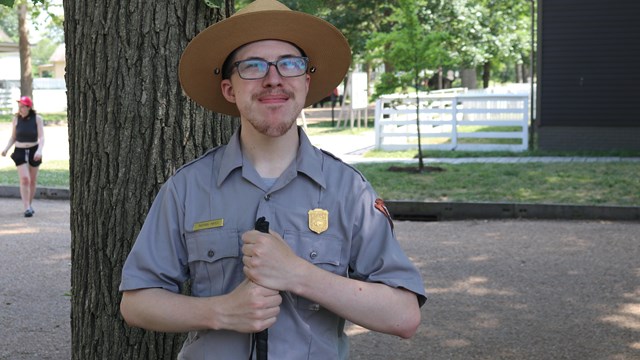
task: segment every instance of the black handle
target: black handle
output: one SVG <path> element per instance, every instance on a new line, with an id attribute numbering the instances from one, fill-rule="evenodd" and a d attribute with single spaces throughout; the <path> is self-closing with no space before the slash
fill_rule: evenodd
<path id="1" fill-rule="evenodd" d="M 255 224 L 255 230 L 256 230 L 263 233 L 268 233 L 269 231 L 269 222 L 265 220 L 267 219 L 265 217 L 262 217 L 258 218 Z"/>
<path id="2" fill-rule="evenodd" d="M 268 330 L 267 329 L 255 334 L 256 348 L 256 360 L 267 360 L 268 346 Z M 255 224 L 255 230 L 264 233 L 269 233 L 269 223 L 265 217 L 259 217 Z"/>

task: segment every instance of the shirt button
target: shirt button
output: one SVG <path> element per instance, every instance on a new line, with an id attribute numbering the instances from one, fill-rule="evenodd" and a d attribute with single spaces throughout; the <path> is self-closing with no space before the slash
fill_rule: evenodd
<path id="1" fill-rule="evenodd" d="M 271 194 L 268 194 L 264 196 L 264 200 L 267 201 L 269 201 L 271 196 L 269 195 Z"/>
<path id="2" fill-rule="evenodd" d="M 215 251 L 213 250 L 209 250 L 207 255 L 211 258 L 214 257 L 215 253 Z"/>
<path id="3" fill-rule="evenodd" d="M 316 250 L 312 251 L 309 255 L 311 259 L 315 259 L 317 256 L 318 255 L 316 251 L 314 251 Z"/>

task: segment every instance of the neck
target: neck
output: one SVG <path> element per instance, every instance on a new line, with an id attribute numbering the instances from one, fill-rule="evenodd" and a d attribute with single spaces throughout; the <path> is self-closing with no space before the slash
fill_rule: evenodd
<path id="1" fill-rule="evenodd" d="M 258 132 L 251 124 L 243 122 L 240 137 L 242 149 L 245 156 L 249 159 L 260 176 L 267 178 L 278 178 L 296 157 L 299 144 L 299 138 L 297 126 L 293 126 L 283 135 L 276 137 L 268 136 Z"/>

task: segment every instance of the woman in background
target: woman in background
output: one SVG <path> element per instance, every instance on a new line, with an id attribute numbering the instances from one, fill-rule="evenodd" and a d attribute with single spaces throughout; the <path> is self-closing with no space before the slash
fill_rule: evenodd
<path id="1" fill-rule="evenodd" d="M 16 165 L 20 182 L 20 193 L 24 208 L 24 217 L 32 217 L 34 213 L 32 206 L 32 202 L 35 194 L 39 166 L 42 161 L 42 151 L 44 144 L 43 120 L 33 109 L 33 103 L 30 97 L 26 96 L 22 96 L 18 102 L 19 110 L 12 122 L 12 134 L 6 147 L 2 152 L 2 156 L 6 156 L 9 149 L 14 145 L 14 151 L 11 157 Z"/>

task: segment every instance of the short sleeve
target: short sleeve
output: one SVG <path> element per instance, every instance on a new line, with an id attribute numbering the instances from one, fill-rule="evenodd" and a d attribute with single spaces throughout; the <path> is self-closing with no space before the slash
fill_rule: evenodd
<path id="1" fill-rule="evenodd" d="M 350 261 L 350 277 L 364 281 L 382 283 L 395 288 L 402 288 L 414 292 L 417 296 L 421 307 L 426 300 L 424 285 L 420 272 L 407 256 L 396 239 L 391 219 L 382 202 L 376 195 L 369 184 L 363 191 L 357 206 L 354 211 L 358 212 L 354 226 L 352 255 Z"/>
<path id="2" fill-rule="evenodd" d="M 174 182 L 170 178 L 163 186 L 154 201 L 145 220 L 144 224 L 124 264 L 120 287 L 120 291 L 148 288 L 162 288 L 175 293 L 180 292 L 183 284 L 188 278 L 187 253 L 183 239 L 184 229 L 184 208 L 175 190 Z"/>

